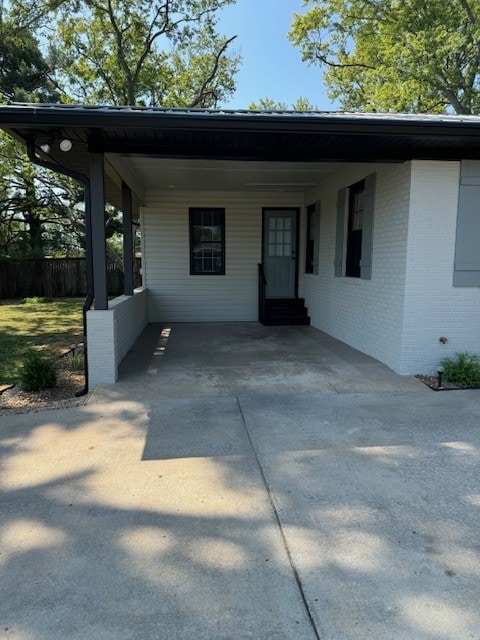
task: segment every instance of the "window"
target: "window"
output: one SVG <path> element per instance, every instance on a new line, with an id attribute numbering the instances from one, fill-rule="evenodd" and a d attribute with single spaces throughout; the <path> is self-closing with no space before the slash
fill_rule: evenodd
<path id="1" fill-rule="evenodd" d="M 375 199 L 376 173 L 365 176 L 365 179 L 352 185 L 348 188 L 343 188 L 338 191 L 334 270 L 334 276 L 339 277 L 346 276 L 370 280 L 372 276 L 372 266 L 373 244 Z"/>
<path id="2" fill-rule="evenodd" d="M 346 245 L 346 262 L 345 275 L 348 277 L 360 277 L 360 269 L 362 254 L 362 242 L 364 201 L 365 181 L 363 180 L 350 187 L 349 193 L 348 219 Z"/>
<path id="3" fill-rule="evenodd" d="M 225 275 L 225 210 L 217 208 L 191 208 L 189 212 L 190 216 L 190 275 Z"/>
<path id="4" fill-rule="evenodd" d="M 305 273 L 310 274 L 318 274 L 319 248 L 320 218 L 320 201 L 308 206 L 307 209 L 306 234 L 305 257 Z"/>

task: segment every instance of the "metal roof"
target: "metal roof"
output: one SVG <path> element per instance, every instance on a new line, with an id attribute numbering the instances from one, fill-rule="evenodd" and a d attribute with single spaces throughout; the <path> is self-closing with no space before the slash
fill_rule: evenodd
<path id="1" fill-rule="evenodd" d="M 0 108 L 0 127 L 23 139 L 34 139 L 37 145 L 47 142 L 55 135 L 70 138 L 90 152 L 149 155 L 161 157 L 270 160 L 395 162 L 411 159 L 455 159 L 480 157 L 480 116 L 359 113 L 338 112 L 254 111 L 232 111 L 217 109 L 187 109 L 44 104 L 13 104 Z M 60 154 L 61 161 L 74 162 Z"/>
<path id="2" fill-rule="evenodd" d="M 45 111 L 86 113 L 98 112 L 96 113 L 149 114 L 156 115 L 165 114 L 198 118 L 203 117 L 246 117 L 250 119 L 258 117 L 267 118 L 272 117 L 330 119 L 379 121 L 401 122 L 446 123 L 480 123 L 480 115 L 442 114 L 422 114 L 387 112 L 383 113 L 379 112 L 327 111 L 267 110 L 225 109 L 183 108 L 161 107 L 124 106 L 72 104 L 20 103 L 9 103 L 7 106 L 8 110 L 22 110 L 26 109 L 41 112 Z"/>

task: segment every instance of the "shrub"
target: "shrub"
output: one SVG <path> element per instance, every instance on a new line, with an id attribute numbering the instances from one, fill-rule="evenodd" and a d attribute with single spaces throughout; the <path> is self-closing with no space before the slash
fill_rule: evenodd
<path id="1" fill-rule="evenodd" d="M 57 380 L 57 371 L 54 362 L 48 358 L 36 352 L 30 352 L 24 360 L 19 376 L 21 385 L 24 390 L 30 392 L 55 387 Z"/>
<path id="2" fill-rule="evenodd" d="M 34 305 L 46 303 L 49 303 L 53 301 L 53 299 L 48 297 L 30 297 L 25 299 L 24 298 L 23 303 L 29 305 Z"/>
<path id="3" fill-rule="evenodd" d="M 65 356 L 65 360 L 69 369 L 72 371 L 82 371 L 84 367 L 84 355 L 82 350 L 78 350 L 80 351 L 70 353 Z"/>
<path id="4" fill-rule="evenodd" d="M 480 356 L 466 352 L 459 352 L 454 358 L 446 357 L 439 363 L 444 367 L 444 372 L 443 376 L 445 381 L 452 382 L 465 387 L 474 386 L 480 386 Z"/>

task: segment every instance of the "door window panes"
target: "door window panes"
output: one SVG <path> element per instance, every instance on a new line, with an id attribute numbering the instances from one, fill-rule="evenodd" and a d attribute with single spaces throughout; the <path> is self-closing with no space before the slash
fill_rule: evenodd
<path id="1" fill-rule="evenodd" d="M 292 250 L 291 218 L 287 217 L 278 216 L 269 218 L 269 234 L 268 253 L 269 257 L 287 257 L 291 255 Z"/>

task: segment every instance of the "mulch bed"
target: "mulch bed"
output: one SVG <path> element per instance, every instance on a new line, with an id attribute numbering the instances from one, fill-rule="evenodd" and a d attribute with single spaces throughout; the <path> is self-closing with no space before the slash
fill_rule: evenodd
<path id="1" fill-rule="evenodd" d="M 463 387 L 459 385 L 452 382 L 447 382 L 442 379 L 442 385 L 439 389 L 438 382 L 438 376 L 415 375 L 415 377 L 433 390 L 437 391 L 456 390 L 474 389 L 480 387 Z"/>
<path id="2" fill-rule="evenodd" d="M 84 379 L 83 372 L 71 371 L 68 366 L 67 362 L 63 358 L 58 361 L 58 379 L 56 388 L 43 390 L 38 392 L 27 392 L 23 391 L 17 386 L 3 392 L 0 396 L 0 415 L 7 415 L 11 414 L 32 412 L 51 409 L 56 409 L 85 404 L 88 396 L 83 396 L 79 398 L 74 397 L 75 392 L 84 387 Z"/>

